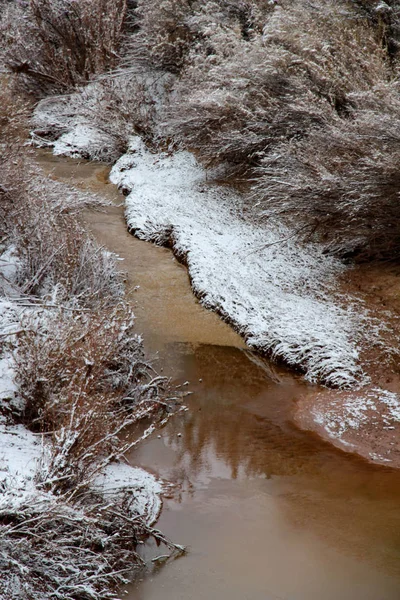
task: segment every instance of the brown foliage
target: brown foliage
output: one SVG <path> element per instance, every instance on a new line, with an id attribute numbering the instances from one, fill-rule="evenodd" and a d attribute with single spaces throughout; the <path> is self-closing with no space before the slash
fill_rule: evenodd
<path id="1" fill-rule="evenodd" d="M 166 382 L 163 378 L 151 379 L 151 369 L 145 361 L 140 340 L 133 332 L 133 316 L 125 306 L 121 305 L 113 309 L 107 308 L 96 312 L 78 313 L 61 309 L 48 316 L 38 313 L 24 320 L 24 329 L 19 340 L 17 366 L 19 390 L 25 402 L 24 421 L 30 428 L 43 433 L 51 432 L 53 437 L 52 459 L 47 467 L 51 472 L 51 486 L 66 485 L 67 489 L 90 480 L 93 471 L 97 471 L 103 460 L 110 461 L 110 457 L 122 454 L 125 448 L 118 435 L 126 427 L 151 416 L 155 419 L 164 412 L 165 404 L 159 396 Z"/>
<path id="2" fill-rule="evenodd" d="M 127 17 L 127 0 L 29 0 L 27 7 L 13 6 L 4 12 L 0 33 L 4 47 L 4 61 L 9 70 L 16 74 L 20 83 L 28 92 L 40 97 L 52 93 L 60 93 L 87 82 L 93 75 L 104 72 L 114 67 L 118 62 L 120 46 L 123 42 Z"/>

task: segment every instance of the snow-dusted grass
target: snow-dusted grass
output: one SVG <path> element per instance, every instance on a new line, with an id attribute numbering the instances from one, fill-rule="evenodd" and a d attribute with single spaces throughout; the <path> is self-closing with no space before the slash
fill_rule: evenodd
<path id="1" fill-rule="evenodd" d="M 335 277 L 345 269 L 340 262 L 325 256 L 315 245 L 301 246 L 292 239 L 290 230 L 276 223 L 263 227 L 245 220 L 241 213 L 241 197 L 229 189 L 207 182 L 207 173 L 187 151 L 171 155 L 150 153 L 139 138 L 133 138 L 129 152 L 120 159 L 112 169 L 111 180 L 129 193 L 125 203 L 128 228 L 140 238 L 160 244 L 172 244 L 175 253 L 186 261 L 194 291 L 206 307 L 217 311 L 243 334 L 250 346 L 305 372 L 308 380 L 340 387 L 351 387 L 364 378 L 358 360 L 357 344 L 361 322 L 354 307 L 341 308 L 335 297 Z"/>

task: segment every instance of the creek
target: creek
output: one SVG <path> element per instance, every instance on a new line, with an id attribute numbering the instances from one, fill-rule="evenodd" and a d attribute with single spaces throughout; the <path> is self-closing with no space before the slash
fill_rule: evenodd
<path id="1" fill-rule="evenodd" d="M 96 192 L 115 203 L 101 211 L 85 211 L 84 218 L 88 228 L 100 243 L 124 259 L 120 266 L 126 273 L 127 293 L 136 316 L 136 329 L 143 335 L 146 351 L 155 358 L 156 368 L 179 385 L 189 383 L 187 387 L 193 393 L 186 398 L 187 411 L 180 412 L 129 456 L 131 463 L 143 467 L 170 483 L 157 527 L 175 541 L 189 546 L 188 554 L 161 567 L 150 560 L 163 551 L 148 543 L 142 553 L 150 563 L 147 575 L 126 589 L 124 598 L 135 600 L 399 600 L 400 593 L 400 471 L 375 466 L 355 456 L 340 451 L 311 433 L 298 429 L 292 422 L 291 416 L 297 399 L 310 387 L 298 376 L 272 365 L 248 349 L 242 339 L 213 313 L 204 309 L 192 294 L 186 268 L 176 261 L 170 250 L 137 240 L 126 231 L 121 204 L 123 199 L 114 186 L 108 183 L 108 170 L 102 165 L 54 157 L 47 152 L 39 151 L 36 160 L 47 174 L 78 187 Z"/>

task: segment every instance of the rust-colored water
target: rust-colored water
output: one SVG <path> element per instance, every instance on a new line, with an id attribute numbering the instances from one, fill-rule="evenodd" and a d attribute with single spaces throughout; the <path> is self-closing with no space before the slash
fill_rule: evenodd
<path id="1" fill-rule="evenodd" d="M 281 369 L 274 368 L 247 350 L 241 339 L 215 315 L 203 309 L 192 295 L 186 270 L 174 260 L 170 251 L 136 240 L 126 232 L 121 208 L 113 206 L 102 213 L 90 211 L 85 216 L 89 228 L 100 242 L 123 257 L 122 267 L 127 273 L 127 286 L 137 317 L 137 329 L 143 333 L 148 351 L 158 355 L 159 368 L 179 382 L 189 381 L 193 394 L 187 401 L 189 410 L 174 417 L 164 429 L 145 442 L 130 458 L 133 463 L 143 466 L 174 484 L 165 503 L 158 526 L 174 540 L 189 545 L 189 554 L 161 568 L 151 566 L 142 581 L 128 587 L 123 597 L 133 600 L 397 600 L 400 596 L 400 472 L 371 466 L 360 459 L 344 454 L 291 424 L 290 414 L 297 397 L 307 391 L 307 386 L 298 378 Z M 114 187 L 106 183 L 106 170 L 100 165 L 57 159 L 41 152 L 37 158 L 43 168 L 58 178 L 95 190 L 113 200 L 122 201 Z M 149 562 L 163 550 L 149 545 L 143 551 Z"/>

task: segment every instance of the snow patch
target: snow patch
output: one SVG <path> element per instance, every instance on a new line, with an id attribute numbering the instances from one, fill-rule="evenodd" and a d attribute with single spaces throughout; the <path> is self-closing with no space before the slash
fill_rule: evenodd
<path id="1" fill-rule="evenodd" d="M 334 294 L 335 277 L 345 269 L 340 262 L 324 255 L 315 244 L 304 248 L 298 245 L 287 228 L 277 223 L 262 227 L 245 220 L 242 215 L 241 197 L 230 189 L 207 183 L 207 173 L 189 152 L 179 152 L 171 156 L 166 154 L 151 154 L 139 138 L 133 138 L 128 154 L 121 157 L 111 171 L 111 181 L 130 192 L 126 200 L 126 217 L 128 226 L 139 238 L 161 244 L 172 242 L 175 252 L 186 260 L 194 291 L 206 307 L 217 311 L 236 326 L 250 346 L 290 365 L 304 370 L 309 381 L 321 381 L 338 387 L 350 387 L 364 378 L 358 362 L 357 343 L 361 326 L 358 307 L 340 308 Z"/>
<path id="2" fill-rule="evenodd" d="M 102 493 L 102 495 L 114 497 L 123 494 L 129 493 L 131 497 L 129 508 L 133 516 L 138 515 L 142 516 L 146 523 L 150 525 L 154 523 L 157 519 L 161 510 L 162 505 L 161 498 L 162 487 L 160 483 L 154 476 L 140 468 L 135 467 L 122 463 L 115 463 L 107 466 L 103 472 L 96 477 L 93 484 L 94 488 Z"/>
<path id="3" fill-rule="evenodd" d="M 374 388 L 367 390 L 359 390 L 344 396 L 339 393 L 336 399 L 331 400 L 327 397 L 321 408 L 313 408 L 312 413 L 315 422 L 324 428 L 330 437 L 337 439 L 346 445 L 350 445 L 344 438 L 348 432 L 360 431 L 364 427 L 372 427 L 379 431 L 386 430 L 394 430 L 400 421 L 400 398 L 398 394 L 379 388 Z"/>
<path id="4" fill-rule="evenodd" d="M 8 281 L 12 283 L 15 281 L 18 270 L 20 267 L 21 262 L 16 249 L 14 245 L 10 245 L 0 256 L 0 274 Z"/>
<path id="5" fill-rule="evenodd" d="M 41 436 L 35 436 L 22 425 L 9 426 L 0 421 L 0 490 L 6 486 L 11 486 L 15 489 L 28 491 L 32 491 L 35 487 L 33 482 L 37 467 L 42 451 Z"/>
<path id="6" fill-rule="evenodd" d="M 81 123 L 75 125 L 70 131 L 61 135 L 54 144 L 53 153 L 56 155 L 65 156 L 73 158 L 84 158 L 101 161 L 109 159 L 110 149 L 114 147 L 114 142 L 111 137 L 88 124 Z"/>

